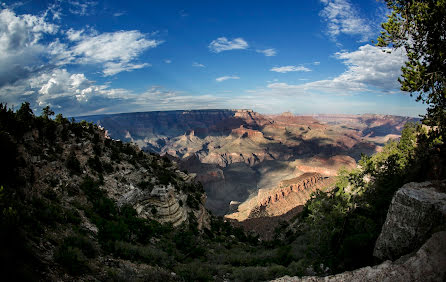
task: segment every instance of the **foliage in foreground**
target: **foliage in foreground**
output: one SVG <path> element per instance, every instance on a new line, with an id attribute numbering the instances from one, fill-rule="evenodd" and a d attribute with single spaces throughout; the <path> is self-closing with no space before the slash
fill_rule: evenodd
<path id="1" fill-rule="evenodd" d="M 384 147 L 382 151 L 372 156 L 363 156 L 359 163 L 359 168 L 349 172 L 343 171 L 338 179 L 335 189 L 329 192 L 317 192 L 306 204 L 304 210 L 298 218 L 299 226 L 291 238 L 301 237 L 299 242 L 307 245 L 306 253 L 307 265 L 316 265 L 316 271 L 323 273 L 328 269 L 332 272 L 337 272 L 353 269 L 374 263 L 373 248 L 385 219 L 392 198 L 397 189 L 406 183 L 414 181 L 419 182 L 430 179 L 441 179 L 446 178 L 444 169 L 446 165 L 444 156 L 445 146 L 437 137 L 433 139 L 421 125 L 408 123 L 405 127 L 400 141 L 391 141 Z"/>
<path id="2" fill-rule="evenodd" d="M 159 183 L 173 183 L 189 196 L 183 204 L 195 209 L 204 190 L 201 185 L 182 183 L 171 168 L 171 162 L 165 158 L 136 151 L 126 144 L 98 137 L 98 128 L 85 122 L 77 123 L 66 119 L 59 114 L 54 120 L 50 118 L 52 112 L 49 108 L 45 109 L 42 116 L 35 116 L 26 102 L 16 113 L 1 104 L 0 111 L 0 135 L 2 160 L 0 174 L 0 233 L 1 265 L 6 269 L 3 275 L 16 277 L 20 280 L 31 281 L 43 278 L 42 273 L 85 279 L 93 277 L 100 280 L 141 280 L 148 279 L 205 281 L 219 279 L 227 279 L 240 281 L 270 279 L 287 274 L 292 275 L 298 274 L 288 266 L 296 257 L 292 255 L 290 249 L 282 247 L 280 241 L 273 244 L 260 244 L 256 235 L 248 234 L 217 217 L 212 217 L 209 228 L 199 231 L 195 217 L 190 213 L 188 223 L 177 228 L 148 219 L 139 218 L 132 206 L 118 206 L 102 188 L 104 179 L 130 164 L 136 169 L 151 171 Z M 74 150 L 81 143 L 90 144 L 93 149 L 91 155 Z M 122 261 L 145 265 L 144 270 L 130 269 L 120 266 Z M 48 165 L 56 165 L 58 169 L 42 176 L 38 170 Z M 141 189 L 151 189 L 153 184 L 149 182 L 141 182 Z M 104 260 L 115 262 L 103 265 Z"/>
<path id="3" fill-rule="evenodd" d="M 403 48 L 407 54 L 407 60 L 402 68 L 402 76 L 399 80 L 402 90 L 416 96 L 417 100 L 428 104 L 427 113 L 424 117 L 424 122 L 429 125 L 437 127 L 438 134 L 445 140 L 446 136 L 446 34 L 446 0 L 426 0 L 422 1 L 404 0 L 385 0 L 387 6 L 392 12 L 388 17 L 388 21 L 382 24 L 383 30 L 378 40 L 378 46 L 389 46 L 393 48 Z"/>

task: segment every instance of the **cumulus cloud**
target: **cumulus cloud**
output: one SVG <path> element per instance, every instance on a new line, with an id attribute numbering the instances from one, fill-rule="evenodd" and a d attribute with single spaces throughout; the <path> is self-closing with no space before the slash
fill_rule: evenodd
<path id="1" fill-rule="evenodd" d="M 335 54 L 336 58 L 343 60 L 343 63 L 349 68 L 337 78 L 341 81 L 359 83 L 386 91 L 393 91 L 399 88 L 398 78 L 401 74 L 401 67 L 407 59 L 404 51 L 400 50 L 393 51 L 390 53 L 384 51 L 390 51 L 389 50 L 367 44 L 358 48 L 358 50 L 351 52 L 339 52 Z"/>
<path id="2" fill-rule="evenodd" d="M 148 49 L 157 47 L 162 41 L 151 39 L 147 39 L 144 34 L 136 30 L 130 31 L 120 31 L 109 33 L 104 33 L 96 35 L 86 35 L 81 32 L 72 31 L 66 36 L 77 43 L 71 48 L 72 55 L 76 57 L 76 62 L 82 64 L 104 63 L 104 67 L 103 74 L 106 76 L 113 75 L 122 71 L 127 71 L 144 67 L 150 64 L 134 64 L 130 62 L 137 57 L 144 51 Z"/>
<path id="3" fill-rule="evenodd" d="M 217 83 L 218 82 L 222 82 L 226 80 L 233 79 L 241 79 L 237 76 L 224 76 L 216 78 Z"/>
<path id="4" fill-rule="evenodd" d="M 308 91 L 320 91 L 331 94 L 340 95 L 338 94 L 367 92 L 378 89 L 380 91 L 391 93 L 397 92 L 399 88 L 398 78 L 401 74 L 401 67 L 406 59 L 405 53 L 401 50 L 397 50 L 390 53 L 382 51 L 389 50 L 367 44 L 360 47 L 356 51 L 348 52 L 339 52 L 335 53 L 335 57 L 343 62 L 347 68 L 343 73 L 331 79 L 320 80 L 297 85 L 280 82 L 267 84 L 268 89 L 273 89 L 285 94 L 296 93 L 305 93 Z"/>
<path id="5" fill-rule="evenodd" d="M 289 65 L 291 66 L 274 67 L 270 69 L 270 71 L 282 73 L 293 72 L 308 72 L 312 71 L 310 69 L 306 67 L 301 65 L 299 66 L 293 66 Z"/>
<path id="6" fill-rule="evenodd" d="M 151 65 L 147 63 L 136 62 L 137 57 L 146 50 L 158 46 L 162 41 L 147 38 L 147 36 L 136 30 L 107 33 L 100 33 L 92 29 L 84 30 L 77 30 L 69 29 L 65 31 L 58 25 L 48 21 L 48 11 L 40 16 L 27 14 L 19 15 L 9 9 L 1 9 L 0 14 L 0 87 L 17 82 L 19 80 L 38 75 L 69 64 L 99 64 L 103 69 L 103 76 L 110 76 L 125 71 L 130 71 Z M 63 33 L 65 37 L 54 38 Z M 55 8 L 51 4 L 51 9 Z"/>
<path id="7" fill-rule="evenodd" d="M 149 66 L 151 64 L 136 61 L 145 50 L 158 46 L 162 41 L 150 39 L 144 34 L 136 30 L 105 33 L 100 33 L 90 28 L 79 30 L 68 29 L 64 30 L 60 25 L 50 22 L 52 12 L 53 19 L 60 19 L 60 10 L 52 4 L 48 10 L 38 16 L 27 14 L 20 15 L 9 9 L 0 9 L 0 100 L 11 105 L 18 105 L 27 100 L 35 107 L 47 105 L 53 106 L 57 109 L 63 109 L 66 114 L 72 114 L 89 111 L 96 107 L 108 108 L 112 105 L 117 107 L 125 101 L 135 100 L 135 94 L 123 89 L 115 88 L 110 88 L 108 84 L 97 84 L 89 79 L 82 73 L 71 73 L 66 69 L 68 65 L 91 64 L 98 64 L 102 69 L 104 76 L 110 76 L 125 71 L 130 71 Z"/>
<path id="8" fill-rule="evenodd" d="M 12 11 L 8 9 L 0 10 L 0 87 L 8 83 L 13 83 L 21 78 L 26 77 L 46 67 L 44 63 L 48 55 L 45 45 L 40 43 L 41 39 L 46 35 L 50 35 L 55 34 L 58 30 L 58 26 L 47 22 L 43 17 L 30 15 L 17 15 Z"/>
<path id="9" fill-rule="evenodd" d="M 195 67 L 205 67 L 205 65 L 197 62 L 193 62 L 192 66 Z"/>
<path id="10" fill-rule="evenodd" d="M 373 35 L 372 28 L 365 19 L 361 18 L 358 11 L 352 5 L 348 0 L 320 0 L 324 7 L 320 13 L 321 16 L 327 24 L 327 33 L 334 41 L 340 34 L 353 35 L 357 35 L 361 36 L 361 41 L 363 42 L 369 40 Z"/>
<path id="11" fill-rule="evenodd" d="M 269 49 L 259 50 L 261 49 L 256 50 L 256 52 L 264 54 L 264 55 L 269 57 L 270 56 L 276 56 L 277 53 L 275 49 L 271 48 Z"/>
<path id="12" fill-rule="evenodd" d="M 210 43 L 208 47 L 212 52 L 219 53 L 223 51 L 233 50 L 242 49 L 247 49 L 249 46 L 247 42 L 242 38 L 236 38 L 232 40 L 229 40 L 225 37 L 221 37 L 214 40 Z"/>

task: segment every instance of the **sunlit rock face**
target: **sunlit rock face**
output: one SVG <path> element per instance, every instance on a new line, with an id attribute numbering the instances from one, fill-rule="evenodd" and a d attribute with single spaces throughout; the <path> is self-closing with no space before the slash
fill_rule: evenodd
<path id="1" fill-rule="evenodd" d="M 315 115 L 307 116 L 295 115 L 289 112 L 277 115 L 263 115 L 250 110 L 216 109 L 218 110 L 199 110 L 131 113 L 82 117 L 76 118 L 99 123 L 106 129 L 112 138 L 135 143 L 143 150 L 168 156 L 177 162 L 180 169 L 196 174 L 197 178 L 204 186 L 207 196 L 206 207 L 219 216 L 229 213 L 231 201 L 240 202 L 241 209 L 261 191 L 269 191 L 278 187 L 281 181 L 298 177 L 303 174 L 316 172 L 325 177 L 335 177 L 341 167 L 354 168 L 361 154 L 371 154 L 378 151 L 389 139 L 398 138 L 404 124 L 415 119 L 403 117 L 379 115 Z M 280 212 L 269 211 L 274 214 L 281 213 L 285 210 L 276 205 Z"/>

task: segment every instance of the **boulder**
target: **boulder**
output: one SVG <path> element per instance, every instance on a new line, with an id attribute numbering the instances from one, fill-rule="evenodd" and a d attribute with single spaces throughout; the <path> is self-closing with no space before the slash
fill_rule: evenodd
<path id="1" fill-rule="evenodd" d="M 403 281 L 446 281 L 446 233 L 445 229 L 446 217 L 446 180 L 433 182 L 411 183 L 406 184 L 397 191 L 393 198 L 384 224 L 380 235 L 375 245 L 374 256 L 385 261 L 375 266 L 369 266 L 335 275 L 323 277 L 314 276 L 298 277 L 291 277 L 287 276 L 273 280 L 277 282 L 300 281 Z"/>
<path id="2" fill-rule="evenodd" d="M 359 269 L 325 277 L 309 276 L 300 278 L 287 276 L 273 280 L 276 282 L 307 281 L 368 281 L 386 281 L 390 282 L 423 281 L 445 281 L 446 277 L 446 231 L 434 233 L 429 240 L 414 254 L 410 256 L 405 256 L 396 262 L 386 261 L 378 265 L 372 267 L 368 266 Z"/>
<path id="3" fill-rule="evenodd" d="M 446 181 L 438 182 L 407 183 L 396 192 L 393 198 L 384 224 L 380 235 L 376 243 L 373 255 L 382 260 L 395 260 L 402 256 L 418 249 L 430 236 L 435 230 L 439 226 L 445 223 L 446 215 L 446 195 L 445 191 Z"/>

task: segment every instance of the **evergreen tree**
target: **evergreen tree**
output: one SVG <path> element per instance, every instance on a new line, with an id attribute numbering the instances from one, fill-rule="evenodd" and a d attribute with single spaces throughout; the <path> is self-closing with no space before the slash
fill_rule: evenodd
<path id="1" fill-rule="evenodd" d="M 378 46 L 389 46 L 395 48 L 404 48 L 407 54 L 407 60 L 402 69 L 402 76 L 399 80 L 402 90 L 416 96 L 417 101 L 423 101 L 429 105 L 427 113 L 424 117 L 424 122 L 429 125 L 438 127 L 438 132 L 444 141 L 446 130 L 446 12 L 446 0 L 385 0 L 388 8 L 392 10 L 392 14 L 388 16 L 388 20 L 382 26 L 384 30 L 378 40 Z"/>

